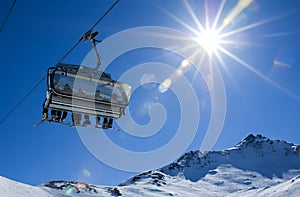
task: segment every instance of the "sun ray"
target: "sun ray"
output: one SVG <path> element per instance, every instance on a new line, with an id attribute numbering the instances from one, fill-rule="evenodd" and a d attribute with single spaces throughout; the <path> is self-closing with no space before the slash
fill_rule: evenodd
<path id="1" fill-rule="evenodd" d="M 264 75 L 255 69 L 244 61 L 228 51 L 222 47 L 220 47 L 220 50 L 225 54 L 232 58 L 232 59 L 236 61 L 249 70 L 269 83 L 273 86 L 285 93 L 293 98 L 294 98 L 299 101 L 300 101 L 300 98 L 291 92 L 281 86 L 277 83 L 273 81 L 269 78 Z"/>
<path id="2" fill-rule="evenodd" d="M 227 26 L 233 21 L 236 17 L 237 16 L 246 8 L 254 1 L 252 0 L 239 0 L 237 4 L 236 5 L 227 16 L 223 21 L 223 23 L 221 27 L 220 26 L 220 30 L 224 29 Z"/>
<path id="3" fill-rule="evenodd" d="M 239 46 L 249 46 L 247 47 L 251 46 L 260 47 L 264 47 L 266 46 L 262 43 L 257 43 L 245 41 L 239 41 L 225 40 L 221 40 L 220 42 L 220 46 L 221 45 L 225 46 L 223 45 Z"/>
<path id="4" fill-rule="evenodd" d="M 284 32 L 269 34 L 261 36 L 263 38 L 270 38 L 284 36 L 296 35 L 300 33 L 300 31 L 296 31 L 292 32 Z"/>
<path id="5" fill-rule="evenodd" d="M 197 34 L 198 32 L 198 31 L 190 26 L 182 20 L 177 17 L 173 14 L 168 11 L 162 7 L 158 5 L 157 5 L 164 13 L 173 19 L 186 28 L 192 32 L 192 33 Z M 199 20 L 198 22 L 200 25 L 200 27 L 202 27 L 204 29 L 202 25 L 200 23 Z"/>
<path id="6" fill-rule="evenodd" d="M 220 63 L 222 67 L 225 71 L 227 75 L 228 75 L 232 82 L 233 80 L 234 82 L 233 78 L 232 74 L 231 74 L 229 69 L 227 65 L 221 56 L 218 51 L 215 53 L 217 59 Z"/>
<path id="7" fill-rule="evenodd" d="M 274 17 L 268 18 L 264 20 L 254 23 L 245 26 L 234 30 L 227 33 L 224 33 L 219 37 L 223 38 L 234 35 L 235 34 L 251 29 L 271 22 L 287 16 L 300 11 L 299 7 L 298 9 L 293 10 Z"/>
<path id="8" fill-rule="evenodd" d="M 188 59 L 189 61 L 194 63 L 195 65 L 193 66 L 199 66 L 203 65 L 200 63 L 202 63 L 205 56 L 205 52 L 204 54 L 202 50 L 201 49 L 201 48 L 193 46 L 195 49 L 191 56 Z M 197 60 L 199 56 L 200 53 L 200 60 Z"/>
<path id="9" fill-rule="evenodd" d="M 226 0 L 222 0 L 221 4 L 219 8 L 216 16 L 212 26 L 212 29 L 216 29 L 216 27 L 218 23 L 222 12 L 225 4 Z M 219 31 L 218 32 L 219 34 Z"/>
<path id="10" fill-rule="evenodd" d="M 182 1 L 184 2 L 187 9 L 189 13 L 192 17 L 193 19 L 200 31 L 205 31 L 205 29 L 198 19 L 196 15 L 191 7 L 188 2 L 189 1 Z"/>
<path id="11" fill-rule="evenodd" d="M 206 27 L 205 30 L 210 29 L 209 15 L 208 11 L 209 9 L 208 8 L 208 4 L 207 0 L 205 0 L 205 23 Z"/>

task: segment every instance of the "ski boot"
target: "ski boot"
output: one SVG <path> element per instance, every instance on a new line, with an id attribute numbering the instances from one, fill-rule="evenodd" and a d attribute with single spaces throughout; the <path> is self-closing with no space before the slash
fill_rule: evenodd
<path id="1" fill-rule="evenodd" d="M 48 118 L 48 114 L 47 113 L 43 113 L 42 121 L 46 120 Z"/>
<path id="2" fill-rule="evenodd" d="M 86 119 L 83 123 L 82 126 L 86 126 L 91 125 L 91 124 L 90 120 Z"/>

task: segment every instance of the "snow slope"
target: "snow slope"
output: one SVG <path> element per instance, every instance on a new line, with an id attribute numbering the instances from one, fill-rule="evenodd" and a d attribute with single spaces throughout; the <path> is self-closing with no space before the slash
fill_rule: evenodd
<path id="1" fill-rule="evenodd" d="M 39 196 L 76 196 L 80 197 L 85 196 L 184 196 L 289 196 L 299 196 L 300 192 L 300 146 L 280 140 L 271 140 L 260 135 L 249 135 L 235 146 L 229 149 L 220 151 L 212 151 L 205 153 L 198 151 L 192 151 L 185 154 L 175 162 L 160 169 L 142 173 L 129 179 L 125 182 L 117 186 L 113 187 L 96 186 L 78 182 L 54 181 L 38 186 L 32 186 L 16 182 L 0 176 L 0 196 L 8 197 Z"/>

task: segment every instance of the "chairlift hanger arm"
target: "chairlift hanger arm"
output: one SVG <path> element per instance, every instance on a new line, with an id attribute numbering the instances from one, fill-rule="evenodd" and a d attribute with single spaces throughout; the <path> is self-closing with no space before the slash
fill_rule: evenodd
<path id="1" fill-rule="evenodd" d="M 84 35 L 80 38 L 66 54 L 59 60 L 57 64 L 61 63 L 79 44 L 81 41 L 85 39 L 85 37 L 88 33 L 89 32 L 91 33 L 93 30 L 105 17 L 119 2 L 121 0 L 116 0 L 110 7 L 96 22 Z M 95 41 L 100 42 L 102 41 L 95 40 Z M 97 67 L 98 69 L 98 66 Z"/>
<path id="2" fill-rule="evenodd" d="M 96 40 L 95 37 L 99 34 L 98 31 L 92 32 L 92 30 L 90 30 L 84 34 L 83 39 L 85 41 L 90 40 L 92 42 L 93 48 L 94 49 L 97 60 L 97 65 L 95 69 L 96 70 L 98 70 L 100 68 L 101 64 L 101 57 L 97 48 L 96 43 L 96 42 L 100 43 L 103 41 L 101 40 Z"/>

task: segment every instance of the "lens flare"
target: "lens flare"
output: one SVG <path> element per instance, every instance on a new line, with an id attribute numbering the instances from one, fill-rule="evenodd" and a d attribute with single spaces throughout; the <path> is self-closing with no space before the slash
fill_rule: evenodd
<path id="1" fill-rule="evenodd" d="M 239 14 L 253 2 L 253 0 L 239 0 L 239 1 L 235 7 L 233 9 L 227 16 L 223 21 L 223 27 L 224 27 L 230 24 Z"/>
<path id="2" fill-rule="evenodd" d="M 160 92 L 163 93 L 164 93 L 168 90 L 172 83 L 172 80 L 169 78 L 168 78 L 164 80 L 162 84 L 160 84 L 159 89 Z"/>
<path id="3" fill-rule="evenodd" d="M 66 189 L 66 195 L 71 195 L 73 191 L 73 189 L 74 188 L 70 187 Z"/>
<path id="4" fill-rule="evenodd" d="M 187 67 L 191 65 L 188 59 L 184 59 L 181 63 L 181 65 L 183 68 Z"/>

